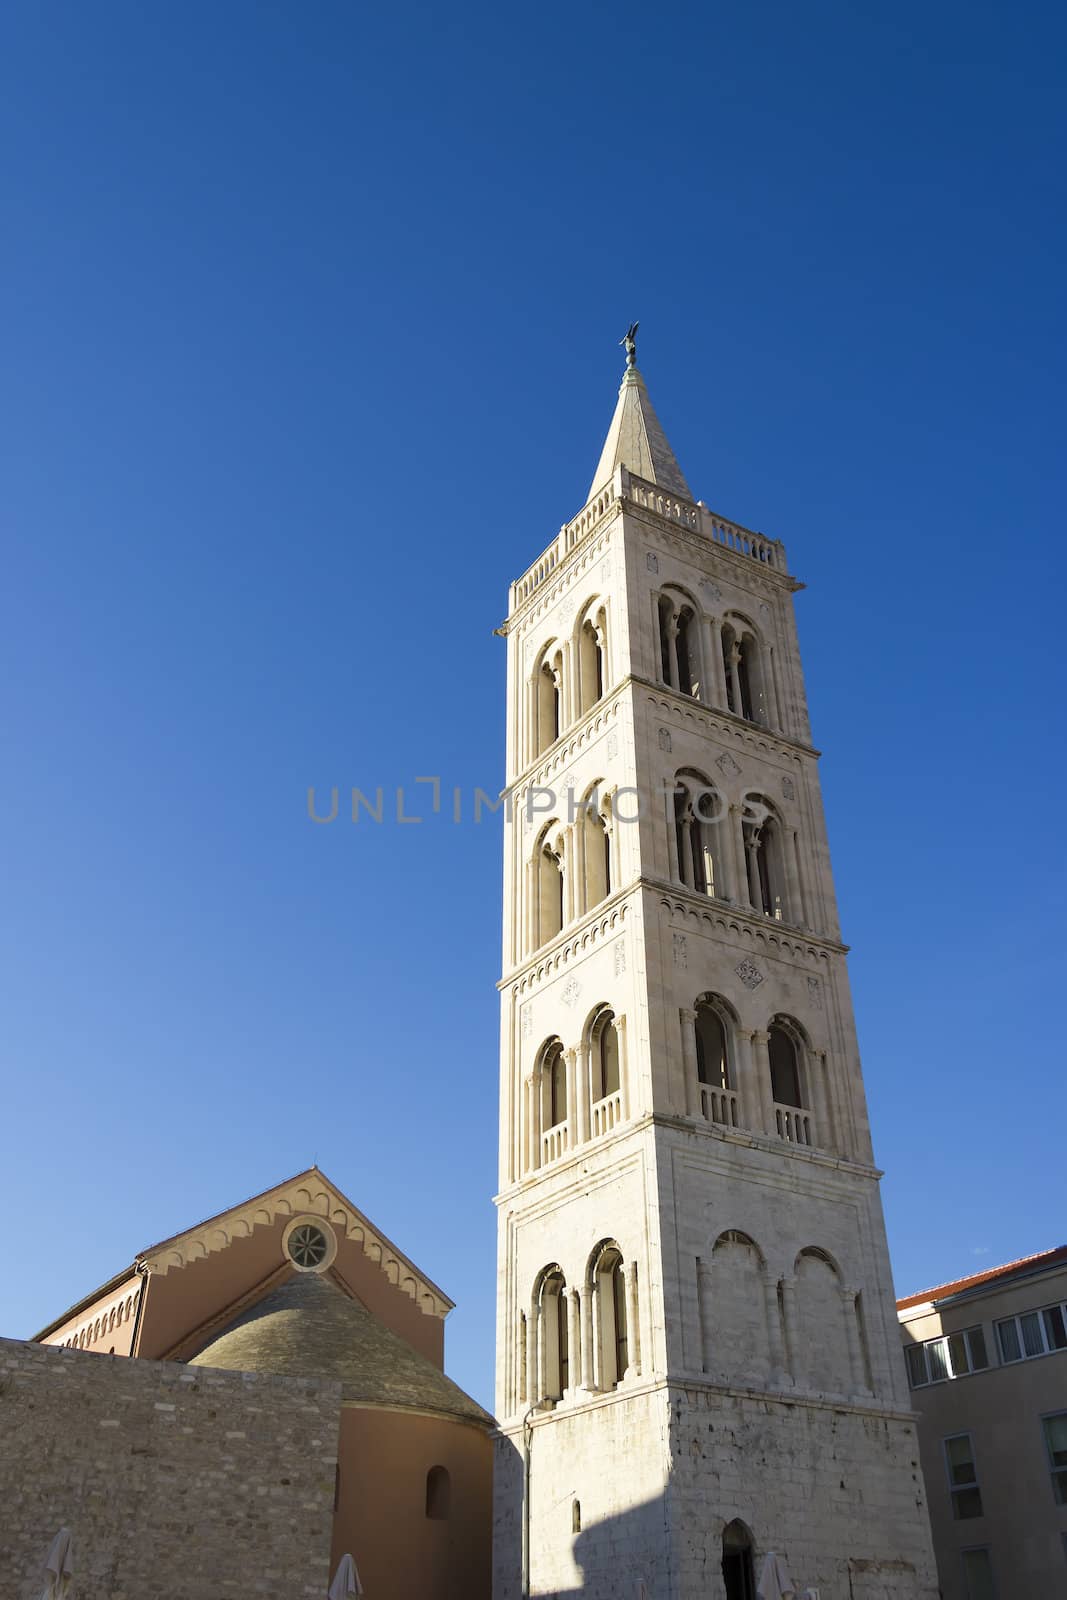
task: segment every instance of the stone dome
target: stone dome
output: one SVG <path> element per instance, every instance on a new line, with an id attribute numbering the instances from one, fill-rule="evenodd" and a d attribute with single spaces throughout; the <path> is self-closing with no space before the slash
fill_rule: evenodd
<path id="1" fill-rule="evenodd" d="M 323 1273 L 295 1273 L 217 1335 L 187 1363 L 192 1366 L 293 1376 L 334 1378 L 341 1382 L 343 1399 L 375 1405 L 407 1407 L 437 1412 L 492 1427 L 495 1420 L 441 1371 Z"/>

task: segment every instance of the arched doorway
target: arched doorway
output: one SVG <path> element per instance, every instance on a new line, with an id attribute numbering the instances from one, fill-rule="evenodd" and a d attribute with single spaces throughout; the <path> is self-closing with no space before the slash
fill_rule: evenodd
<path id="1" fill-rule="evenodd" d="M 725 1587 L 726 1600 L 756 1600 L 752 1539 L 748 1529 L 739 1519 L 728 1524 L 724 1530 L 722 1567 Z"/>

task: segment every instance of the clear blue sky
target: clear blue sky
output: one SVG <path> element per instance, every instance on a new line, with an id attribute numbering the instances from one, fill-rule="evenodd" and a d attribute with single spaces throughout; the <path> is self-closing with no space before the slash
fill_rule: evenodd
<path id="1" fill-rule="evenodd" d="M 1062 515 L 1062 6 L 487 6 L 24 4 L 7 8 L 2 39 L 3 572 L 3 1172 L 18 1263 L 6 1274 L 0 1329 L 24 1336 L 155 1240 L 317 1162 L 460 1303 L 450 1323 L 449 1368 L 480 1399 L 491 1402 L 500 875 L 498 826 L 312 827 L 305 815 L 306 786 L 398 784 L 433 772 L 469 790 L 502 782 L 505 588 L 579 508 L 614 404 L 626 323 L 641 318 L 641 366 L 693 491 L 721 512 L 782 538 L 807 589 L 797 604 L 876 1139 L 900 1292 L 1064 1240 L 1063 1131 Z"/>

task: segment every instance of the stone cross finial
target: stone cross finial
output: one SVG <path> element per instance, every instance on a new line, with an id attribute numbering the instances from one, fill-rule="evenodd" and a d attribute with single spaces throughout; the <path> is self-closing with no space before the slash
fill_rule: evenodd
<path id="1" fill-rule="evenodd" d="M 636 335 L 639 324 L 636 320 L 631 325 L 620 344 L 626 348 L 627 369 L 635 368 L 636 362 Z"/>

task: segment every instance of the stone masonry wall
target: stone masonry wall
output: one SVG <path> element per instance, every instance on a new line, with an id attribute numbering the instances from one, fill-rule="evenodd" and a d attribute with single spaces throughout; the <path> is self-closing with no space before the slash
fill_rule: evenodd
<path id="1" fill-rule="evenodd" d="M 675 1387 L 672 1392 L 672 1522 L 677 1595 L 723 1600 L 722 1535 L 725 1523 L 739 1518 L 749 1528 L 758 1564 L 769 1549 L 785 1555 L 799 1591 L 813 1585 L 828 1600 L 936 1600 L 937 1590 L 915 1426 L 910 1418 L 828 1404 L 794 1403 L 753 1394 Z"/>
<path id="2" fill-rule="evenodd" d="M 73 1529 L 77 1600 L 222 1600 L 260 1593 L 282 1600 L 324 1595 L 327 1589 L 341 1387 L 333 1382 L 187 1368 L 177 1363 L 140 1361 L 0 1339 L 0 1594 L 7 1600 L 38 1600 L 43 1585 L 42 1568 L 51 1541 L 61 1524 Z"/>

